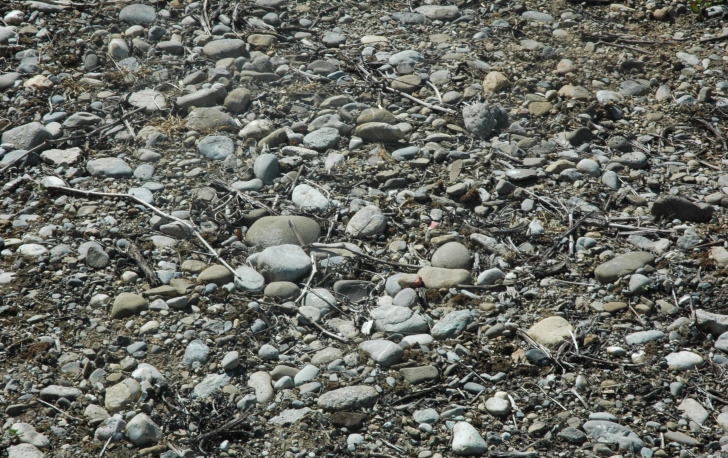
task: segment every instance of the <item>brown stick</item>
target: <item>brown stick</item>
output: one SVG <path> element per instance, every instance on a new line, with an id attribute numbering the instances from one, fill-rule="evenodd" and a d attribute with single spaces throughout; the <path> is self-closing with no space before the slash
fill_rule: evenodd
<path id="1" fill-rule="evenodd" d="M 644 49 L 616 43 L 605 42 L 600 40 L 595 44 L 598 45 L 603 45 L 621 48 L 645 54 L 651 54 L 652 52 Z"/>
<path id="2" fill-rule="evenodd" d="M 159 286 L 161 282 L 153 269 L 149 265 L 143 256 L 139 248 L 135 243 L 131 242 L 126 254 L 134 261 L 145 276 L 151 287 Z"/>
<path id="3" fill-rule="evenodd" d="M 703 119 L 699 118 L 694 119 L 699 122 L 705 126 L 711 133 L 716 136 L 721 143 L 724 151 L 728 151 L 728 147 L 726 143 L 725 139 L 719 130 L 714 127 L 707 121 Z"/>

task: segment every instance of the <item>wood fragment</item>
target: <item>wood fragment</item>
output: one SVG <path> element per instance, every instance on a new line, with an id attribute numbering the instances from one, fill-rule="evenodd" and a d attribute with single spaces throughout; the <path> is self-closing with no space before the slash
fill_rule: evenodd
<path id="1" fill-rule="evenodd" d="M 147 262 L 137 245 L 133 242 L 131 242 L 127 250 L 127 254 L 137 265 L 142 272 L 152 288 L 153 287 L 160 286 L 161 282 L 156 273 Z"/>

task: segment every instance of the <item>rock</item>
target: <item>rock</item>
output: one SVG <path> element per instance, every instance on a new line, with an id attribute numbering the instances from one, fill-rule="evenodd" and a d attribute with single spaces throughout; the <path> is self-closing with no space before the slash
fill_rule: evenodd
<path id="1" fill-rule="evenodd" d="M 483 82 L 483 88 L 486 94 L 491 93 L 499 92 L 510 87 L 511 83 L 505 75 L 501 73 L 496 71 L 492 71 L 487 74 Z"/>
<path id="2" fill-rule="evenodd" d="M 95 177 L 112 178 L 127 178 L 131 177 L 133 172 L 131 168 L 123 159 L 115 158 L 101 158 L 88 161 L 86 165 L 86 168 L 91 175 Z"/>
<path id="3" fill-rule="evenodd" d="M 144 89 L 139 91 L 138 91 L 131 94 L 128 99 L 129 104 L 137 108 L 143 108 L 149 112 L 154 112 L 167 109 L 167 103 L 165 97 L 154 89 Z"/>
<path id="4" fill-rule="evenodd" d="M 213 264 L 208 267 L 198 275 L 197 280 L 198 283 L 205 284 L 213 283 L 219 286 L 221 286 L 234 281 L 234 275 L 225 267 L 218 264 Z"/>
<path id="5" fill-rule="evenodd" d="M 110 440 L 112 442 L 120 442 L 124 437 L 124 433 L 126 422 L 118 415 L 107 419 L 104 424 L 95 430 L 94 437 L 98 442 L 106 442 Z"/>
<path id="6" fill-rule="evenodd" d="M 715 337 L 717 337 L 728 331 L 728 315 L 723 315 L 710 312 L 698 308 L 695 312 L 695 320 L 699 328 L 710 333 Z"/>
<path id="7" fill-rule="evenodd" d="M 471 424 L 464 421 L 460 421 L 453 426 L 452 433 L 452 450 L 457 455 L 464 455 L 468 456 L 475 455 L 482 455 L 486 453 L 488 449 L 487 445 L 485 441 Z"/>
<path id="8" fill-rule="evenodd" d="M 225 386 L 229 384 L 231 377 L 225 374 L 208 374 L 203 381 L 194 386 L 192 397 L 197 399 L 210 397 L 216 392 L 220 390 Z"/>
<path id="9" fill-rule="evenodd" d="M 448 339 L 456 337 L 459 334 L 466 328 L 476 314 L 477 312 L 470 310 L 461 310 L 451 312 L 446 315 L 433 326 L 430 333 L 436 339 Z"/>
<path id="10" fill-rule="evenodd" d="M 637 453 L 642 449 L 643 443 L 639 436 L 626 427 L 610 421 L 596 420 L 590 420 L 583 424 L 584 431 L 589 439 L 607 444 L 616 444 L 620 450 L 628 452 Z"/>
<path id="11" fill-rule="evenodd" d="M 690 370 L 703 367 L 704 363 L 704 359 L 699 355 L 689 351 L 681 351 L 675 352 L 669 354 L 665 357 L 669 368 L 680 370 Z"/>
<path id="12" fill-rule="evenodd" d="M 98 245 L 93 245 L 89 247 L 86 256 L 86 265 L 92 268 L 97 269 L 103 269 L 107 267 L 111 262 L 109 255 Z"/>
<path id="13" fill-rule="evenodd" d="M 400 129 L 397 125 L 393 125 L 382 122 L 370 122 L 359 125 L 355 130 L 355 135 L 367 142 L 374 142 L 391 143 L 396 142 L 405 138 L 405 132 Z"/>
<path id="14" fill-rule="evenodd" d="M 241 266 L 235 270 L 236 275 L 234 281 L 237 289 L 244 291 L 257 292 L 264 290 L 265 285 L 265 278 L 253 268 L 246 266 Z"/>
<path id="15" fill-rule="evenodd" d="M 317 189 L 305 184 L 299 184 L 294 189 L 291 198 L 292 202 L 299 208 L 308 212 L 320 212 L 326 210 L 329 206 L 329 200 Z"/>
<path id="16" fill-rule="evenodd" d="M 346 228 L 346 232 L 356 238 L 363 238 L 372 237 L 381 234 L 385 229 L 388 222 L 378 206 L 368 205 L 358 211 L 350 220 Z"/>
<path id="17" fill-rule="evenodd" d="M 592 133 L 587 127 L 581 127 L 573 131 L 567 133 L 564 138 L 573 146 L 579 146 L 584 143 L 591 141 L 592 137 Z"/>
<path id="18" fill-rule="evenodd" d="M 453 5 L 424 5 L 414 9 L 414 13 L 419 13 L 431 20 L 452 21 L 461 16 L 457 6 Z"/>
<path id="19" fill-rule="evenodd" d="M 602 284 L 613 283 L 618 279 L 626 275 L 629 275 L 649 264 L 653 263 L 655 258 L 651 253 L 639 251 L 622 254 L 606 262 L 599 265 L 594 272 L 596 280 Z"/>
<path id="20" fill-rule="evenodd" d="M 558 432 L 558 437 L 562 438 L 567 442 L 573 444 L 580 444 L 584 443 L 587 439 L 586 433 L 572 427 L 567 427 Z"/>
<path id="21" fill-rule="evenodd" d="M 492 415 L 497 417 L 501 417 L 506 416 L 510 413 L 511 409 L 511 405 L 509 400 L 504 398 L 496 397 L 492 397 L 487 399 L 485 403 L 485 409 Z"/>
<path id="22" fill-rule="evenodd" d="M 137 381 L 131 378 L 128 378 L 120 382 L 107 388 L 105 393 L 104 406 L 109 413 L 114 413 L 130 409 L 141 397 L 141 387 Z"/>
<path id="23" fill-rule="evenodd" d="M 131 293 L 120 293 L 115 299 L 112 306 L 110 317 L 113 319 L 121 319 L 130 317 L 138 314 L 143 311 L 148 310 L 149 305 L 146 299 L 139 295 Z"/>
<path id="24" fill-rule="evenodd" d="M 1 139 L 1 143 L 8 143 L 14 145 L 15 149 L 20 150 L 28 150 L 37 147 L 47 140 L 52 139 L 52 135 L 40 122 L 32 122 L 8 130 L 3 133 Z"/>
<path id="25" fill-rule="evenodd" d="M 246 240 L 250 243 L 263 249 L 273 246 L 288 244 L 299 244 L 298 239 L 288 223 L 289 220 L 295 224 L 296 229 L 305 243 L 310 244 L 318 241 L 321 236 L 321 229 L 317 222 L 313 219 L 301 216 L 266 216 L 255 221 L 246 234 Z"/>
<path id="26" fill-rule="evenodd" d="M 701 425 L 707 420 L 710 416 L 709 412 L 697 401 L 691 398 L 686 398 L 677 408 L 681 411 L 691 420 Z"/>
<path id="27" fill-rule="evenodd" d="M 443 288 L 449 288 L 461 284 L 472 284 L 472 278 L 469 271 L 462 269 L 448 269 L 433 267 L 424 267 L 417 272 L 417 276 L 421 277 L 425 287 L 434 289 Z"/>
<path id="28" fill-rule="evenodd" d="M 259 371 L 250 375 L 248 386 L 254 389 L 256 397 L 258 403 L 265 403 L 269 401 L 273 398 L 274 392 L 271 382 L 271 377 L 267 372 Z"/>
<path id="29" fill-rule="evenodd" d="M 465 246 L 458 242 L 450 242 L 443 245 L 436 250 L 431 259 L 432 266 L 436 267 L 452 269 L 469 269 L 472 263 L 469 251 Z"/>
<path id="30" fill-rule="evenodd" d="M 311 261 L 309 257 L 299 245 L 285 244 L 284 245 L 272 246 L 263 250 L 255 260 L 256 270 L 264 277 L 267 282 L 276 281 L 296 281 L 309 272 L 311 268 Z"/>
<path id="31" fill-rule="evenodd" d="M 232 128 L 237 127 L 237 125 L 232 117 L 216 108 L 208 107 L 202 107 L 200 108 L 195 108 L 187 117 L 187 121 L 185 125 L 187 128 L 199 131 L 208 131 L 223 128 Z"/>
<path id="32" fill-rule="evenodd" d="M 234 153 L 235 148 L 234 143 L 231 139 L 225 136 L 206 136 L 200 140 L 197 147 L 200 154 L 209 159 L 222 161 Z"/>
<path id="33" fill-rule="evenodd" d="M 39 448 L 46 448 L 51 446 L 50 442 L 47 437 L 42 434 L 37 432 L 33 426 L 27 423 L 20 422 L 10 425 L 10 429 L 15 431 L 16 436 L 20 442 L 32 445 Z"/>
<path id="34" fill-rule="evenodd" d="M 40 398 L 47 402 L 54 402 L 61 398 L 65 398 L 71 400 L 75 400 L 82 395 L 82 391 L 77 388 L 61 386 L 59 385 L 50 385 L 40 390 Z"/>
<path id="35" fill-rule="evenodd" d="M 287 409 L 283 411 L 278 415 L 268 420 L 268 424 L 280 426 L 286 426 L 291 425 L 296 423 L 306 416 L 309 412 L 313 411 L 309 408 L 305 407 L 301 409 Z"/>
<path id="36" fill-rule="evenodd" d="M 499 280 L 504 279 L 505 275 L 501 270 L 496 267 L 484 271 L 478 275 L 476 282 L 477 285 L 493 285 Z"/>
<path id="37" fill-rule="evenodd" d="M 325 411 L 359 410 L 357 409 L 372 407 L 376 402 L 378 398 L 378 394 L 377 390 L 369 386 L 354 385 L 329 391 L 318 397 L 317 405 Z"/>
<path id="38" fill-rule="evenodd" d="M 221 362 L 223 369 L 227 371 L 231 371 L 237 368 L 240 364 L 239 353 L 236 351 L 230 351 L 224 356 Z"/>
<path id="39" fill-rule="evenodd" d="M 625 340 L 627 344 L 632 345 L 641 345 L 651 341 L 660 339 L 664 338 L 665 334 L 661 331 L 657 330 L 652 330 L 648 331 L 640 331 L 629 334 L 625 336 Z"/>
<path id="40" fill-rule="evenodd" d="M 156 13 L 153 6 L 141 4 L 134 4 L 124 7 L 119 14 L 119 21 L 140 25 L 153 24 L 156 19 Z"/>
<path id="41" fill-rule="evenodd" d="M 129 422 L 126 427 L 126 433 L 131 443 L 138 447 L 146 447 L 161 442 L 163 435 L 161 430 L 145 413 L 138 413 Z"/>
<path id="42" fill-rule="evenodd" d="M 278 158 L 272 154 L 262 154 L 256 158 L 253 169 L 255 176 L 264 182 L 264 184 L 271 184 L 274 180 L 280 176 L 280 168 Z"/>
<path id="43" fill-rule="evenodd" d="M 210 59 L 217 60 L 228 58 L 247 57 L 246 45 L 244 41 L 239 39 L 221 39 L 211 41 L 203 47 L 203 54 Z"/>
<path id="44" fill-rule="evenodd" d="M 387 367 L 400 362 L 404 352 L 400 346 L 388 340 L 370 340 L 359 343 L 359 348 L 370 356 L 374 361 L 383 366 Z"/>
<path id="45" fill-rule="evenodd" d="M 31 444 L 20 444 L 7 447 L 8 458 L 44 458 L 46 455 L 39 450 L 38 448 Z"/>
<path id="46" fill-rule="evenodd" d="M 223 106 L 229 111 L 233 113 L 244 113 L 249 106 L 251 98 L 251 94 L 249 90 L 245 88 L 235 88 L 225 96 Z"/>
<path id="47" fill-rule="evenodd" d="M 526 333 L 537 342 L 548 347 L 554 347 L 561 344 L 565 340 L 571 340 L 571 332 L 573 332 L 573 326 L 566 320 L 559 316 L 552 316 L 543 319 L 531 327 Z"/>
<path id="48" fill-rule="evenodd" d="M 43 152 L 40 156 L 44 163 L 56 166 L 67 166 L 72 165 L 78 162 L 83 158 L 83 154 L 80 148 L 70 148 L 65 150 L 57 149 L 50 149 Z"/>
<path id="49" fill-rule="evenodd" d="M 339 130 L 333 127 L 323 127 L 306 135 L 303 139 L 304 145 L 308 148 L 319 151 L 325 151 L 338 145 L 341 138 Z"/>
<path id="50" fill-rule="evenodd" d="M 698 440 L 682 432 L 678 431 L 668 431 L 664 433 L 666 441 L 676 442 L 680 444 L 693 447 L 699 445 L 700 443 Z"/>
<path id="51" fill-rule="evenodd" d="M 399 370 L 406 381 L 411 384 L 418 384 L 433 380 L 437 380 L 439 377 L 439 372 L 435 366 L 422 366 L 420 367 L 404 368 Z"/>
<path id="52" fill-rule="evenodd" d="M 206 363 L 209 357 L 210 349 L 202 340 L 197 339 L 190 342 L 186 347 L 183 359 L 185 366 L 190 367 L 194 367 Z"/>
<path id="53" fill-rule="evenodd" d="M 490 105 L 486 103 L 480 103 L 467 106 L 462 111 L 465 128 L 472 134 L 478 138 L 486 139 L 490 137 L 494 130 L 506 127 L 508 122 L 508 115 L 500 105 Z"/>
<path id="54" fill-rule="evenodd" d="M 371 310 L 371 316 L 374 321 L 374 329 L 381 332 L 385 332 L 409 334 L 422 332 L 426 332 L 430 329 L 427 322 L 421 315 L 406 307 L 388 305 L 384 305 Z"/>
<path id="55" fill-rule="evenodd" d="M 650 213 L 659 219 L 680 219 L 681 221 L 702 222 L 709 222 L 712 218 L 714 209 L 711 205 L 703 203 L 695 203 L 690 201 L 683 197 L 668 195 L 662 195 L 655 200 Z"/>

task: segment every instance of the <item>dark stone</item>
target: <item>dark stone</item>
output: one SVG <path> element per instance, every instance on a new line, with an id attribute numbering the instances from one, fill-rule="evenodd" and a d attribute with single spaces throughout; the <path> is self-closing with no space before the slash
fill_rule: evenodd
<path id="1" fill-rule="evenodd" d="M 712 218 L 714 209 L 711 205 L 703 203 L 695 203 L 681 197 L 670 195 L 662 195 L 654 203 L 651 212 L 657 219 L 679 219 L 682 221 L 699 222 L 709 222 Z"/>
<path id="2" fill-rule="evenodd" d="M 344 427 L 351 431 L 353 431 L 361 429 L 368 418 L 366 414 L 342 411 L 334 413 L 330 416 L 330 420 L 331 424 L 337 427 Z"/>

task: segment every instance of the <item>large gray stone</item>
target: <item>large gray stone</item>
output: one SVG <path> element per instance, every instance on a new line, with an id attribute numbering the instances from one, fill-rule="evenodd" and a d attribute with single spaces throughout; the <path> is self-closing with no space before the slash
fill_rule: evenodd
<path id="1" fill-rule="evenodd" d="M 429 327 L 425 318 L 407 307 L 388 305 L 383 305 L 372 310 L 371 316 L 374 321 L 374 327 L 375 331 L 408 334 L 414 334 L 428 331 Z"/>
<path id="2" fill-rule="evenodd" d="M 485 441 L 475 427 L 469 423 L 461 420 L 460 422 L 456 423 L 452 431 L 452 450 L 457 455 L 464 455 L 468 456 L 477 455 L 482 455 L 486 453 L 488 449 L 488 447 Z"/>
<path id="3" fill-rule="evenodd" d="M 288 221 L 293 222 L 296 229 L 305 243 L 310 244 L 318 241 L 321 236 L 321 229 L 318 223 L 314 220 L 310 218 L 301 216 L 267 216 L 255 221 L 246 233 L 246 240 L 250 243 L 262 249 L 277 245 L 290 244 L 298 244 L 299 242 Z"/>
<path id="4" fill-rule="evenodd" d="M 138 413 L 129 422 L 126 427 L 126 433 L 131 443 L 138 447 L 145 447 L 159 443 L 163 437 L 162 430 L 153 422 L 149 416 L 144 413 Z"/>
<path id="5" fill-rule="evenodd" d="M 326 210 L 329 206 L 329 200 L 317 189 L 306 184 L 299 184 L 294 189 L 291 198 L 292 201 L 298 208 L 308 212 L 320 212 Z"/>
<path id="6" fill-rule="evenodd" d="M 704 203 L 695 203 L 683 197 L 671 195 L 661 195 L 654 203 L 651 210 L 652 215 L 659 219 L 679 219 L 683 221 L 706 223 L 712 219 L 714 209 L 711 205 Z"/>
<path id="7" fill-rule="evenodd" d="M 233 140 L 226 136 L 214 135 L 216 136 L 207 136 L 201 139 L 198 145 L 198 150 L 201 155 L 209 159 L 216 160 L 223 160 L 234 153 L 235 147 Z"/>
<path id="8" fill-rule="evenodd" d="M 381 234 L 385 230 L 387 223 L 386 217 L 378 206 L 368 205 L 358 211 L 350 220 L 346 228 L 346 232 L 356 238 L 361 238 L 372 237 Z"/>
<path id="9" fill-rule="evenodd" d="M 106 410 L 112 414 L 118 412 L 131 408 L 141 397 L 141 386 L 135 379 L 128 378 L 106 389 L 104 401 Z"/>
<path id="10" fill-rule="evenodd" d="M 415 9 L 414 12 L 422 14 L 431 20 L 452 21 L 461 16 L 457 6 L 453 5 L 424 5 Z"/>
<path id="11" fill-rule="evenodd" d="M 330 148 L 334 148 L 339 142 L 341 138 L 339 131 L 333 127 L 322 127 L 322 128 L 309 133 L 303 138 L 304 145 L 309 148 L 319 151 L 324 151 Z"/>
<path id="12" fill-rule="evenodd" d="M 6 131 L 2 134 L 2 139 L 0 143 L 10 143 L 18 150 L 29 150 L 43 143 L 44 141 L 52 139 L 52 134 L 40 122 L 32 122 L 11 129 Z"/>
<path id="13" fill-rule="evenodd" d="M 507 126 L 508 122 L 508 113 L 498 104 L 492 105 L 485 103 L 478 103 L 467 106 L 463 109 L 463 117 L 465 128 L 477 138 L 485 139 L 489 138 L 495 129 L 499 129 Z"/>
<path id="14" fill-rule="evenodd" d="M 388 340 L 368 340 L 359 344 L 359 348 L 370 356 L 374 361 L 383 366 L 387 367 L 400 362 L 403 356 L 404 350 L 400 346 L 393 342 Z"/>
<path id="15" fill-rule="evenodd" d="M 133 171 L 127 162 L 119 158 L 110 157 L 108 158 L 101 158 L 88 161 L 86 167 L 88 172 L 94 177 L 111 178 L 127 178 L 132 176 Z"/>
<path id="16" fill-rule="evenodd" d="M 430 334 L 436 339 L 445 339 L 454 338 L 463 331 L 472 320 L 477 313 L 475 310 L 457 310 L 446 315 L 432 327 Z"/>
<path id="17" fill-rule="evenodd" d="M 138 314 L 143 311 L 148 310 L 149 305 L 146 299 L 139 295 L 132 293 L 120 293 L 115 299 L 112 308 L 110 316 L 113 319 L 118 319 L 127 318 Z"/>
<path id="18" fill-rule="evenodd" d="M 626 427 L 610 421 L 596 420 L 591 420 L 583 423 L 583 428 L 589 438 L 596 442 L 619 446 L 619 450 L 630 452 L 637 453 L 642 449 L 643 443 L 639 436 Z"/>
<path id="19" fill-rule="evenodd" d="M 464 269 L 448 269 L 447 268 L 429 267 L 424 267 L 417 272 L 417 275 L 420 276 L 426 288 L 433 288 L 433 289 L 454 287 L 460 284 L 472 284 L 472 278 L 470 272 Z"/>
<path id="20" fill-rule="evenodd" d="M 283 245 L 272 246 L 263 250 L 256 259 L 257 269 L 263 276 L 267 282 L 276 281 L 294 281 L 298 280 L 309 272 L 311 268 L 311 260 L 304 250 L 298 245 L 288 244 Z"/>
<path id="21" fill-rule="evenodd" d="M 119 14 L 119 20 L 121 21 L 139 25 L 144 25 L 153 24 L 156 19 L 156 13 L 153 6 L 141 4 L 132 4 L 123 8 Z"/>
<path id="22" fill-rule="evenodd" d="M 197 107 L 213 107 L 223 101 L 227 94 L 225 87 L 219 84 L 216 84 L 209 88 L 199 90 L 192 93 L 181 96 L 176 99 L 176 103 L 180 108 L 185 109 L 192 106 Z"/>
<path id="23" fill-rule="evenodd" d="M 647 265 L 653 263 L 655 258 L 651 253 L 640 251 L 635 251 L 620 255 L 598 266 L 594 271 L 595 277 L 600 284 L 612 283 L 623 276 L 632 274 L 637 270 L 643 268 Z"/>
<path id="24" fill-rule="evenodd" d="M 236 128 L 237 125 L 232 117 L 216 108 L 206 107 L 194 109 L 187 117 L 186 127 L 194 130 L 203 131 L 207 131 L 222 128 Z"/>
<path id="25" fill-rule="evenodd" d="M 372 407 L 376 402 L 378 398 L 378 393 L 376 389 L 370 386 L 349 386 L 324 393 L 318 399 L 317 403 L 319 407 L 326 411 L 333 411 L 356 410 L 366 407 Z"/>
<path id="26" fill-rule="evenodd" d="M 222 39 L 218 40 L 214 40 L 206 44 L 203 48 L 203 54 L 210 59 L 217 60 L 228 58 L 247 57 L 248 53 L 246 49 L 246 45 L 244 41 L 239 39 Z"/>
<path id="27" fill-rule="evenodd" d="M 431 259 L 431 263 L 433 267 L 436 267 L 452 269 L 468 269 L 471 267 L 472 261 L 469 250 L 462 244 L 458 242 L 450 242 L 444 244 L 436 250 Z"/>

